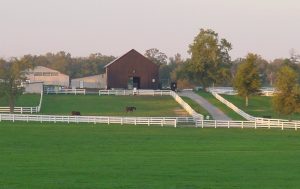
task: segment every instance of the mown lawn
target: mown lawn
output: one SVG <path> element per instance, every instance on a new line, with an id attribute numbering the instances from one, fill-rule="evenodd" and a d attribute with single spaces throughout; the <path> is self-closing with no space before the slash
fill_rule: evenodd
<path id="1" fill-rule="evenodd" d="M 75 124 L 58 124 L 20 123 L 0 122 L 0 188 L 29 189 L 51 189 L 55 188 L 66 189 L 88 188 L 93 189 L 97 188 L 106 189 L 120 188 L 171 189 L 177 188 L 198 189 L 222 189 L 226 188 L 261 189 L 280 189 L 284 188 L 295 189 L 300 188 L 300 132 L 289 130 L 219 129 L 181 128 L 168 128 L 141 126 L 126 126 Z"/>
<path id="2" fill-rule="evenodd" d="M 207 100 L 213 105 L 220 109 L 223 112 L 229 117 L 233 119 L 234 120 L 245 120 L 244 118 L 229 108 L 221 102 L 214 97 L 211 93 L 202 91 L 198 91 L 197 94 L 201 96 Z"/>
<path id="3" fill-rule="evenodd" d="M 179 116 L 188 116 L 187 112 L 170 96 L 108 96 L 86 95 L 44 95 L 43 103 L 42 107 L 41 114 L 54 114 L 69 115 L 73 111 L 79 111 L 83 115 L 92 115 L 115 116 Z M 125 108 L 128 106 L 133 106 L 137 108 L 137 110 L 133 112 L 126 113 Z"/>
<path id="4" fill-rule="evenodd" d="M 245 100 L 243 97 L 230 95 L 222 95 L 223 97 L 244 111 L 253 116 L 259 117 L 266 116 L 270 116 L 273 118 L 287 119 L 291 119 L 300 120 L 300 115 L 299 113 L 289 116 L 280 115 L 273 110 L 272 101 L 272 97 L 262 96 L 251 96 L 249 100 L 249 105 L 247 108 L 245 105 Z"/>
<path id="5" fill-rule="evenodd" d="M 39 105 L 40 95 L 41 94 L 24 94 L 17 98 L 16 105 L 17 106 L 30 107 L 37 106 Z M 8 99 L 4 97 L 3 97 L 1 98 L 0 99 L 0 106 L 8 106 L 9 104 Z"/>

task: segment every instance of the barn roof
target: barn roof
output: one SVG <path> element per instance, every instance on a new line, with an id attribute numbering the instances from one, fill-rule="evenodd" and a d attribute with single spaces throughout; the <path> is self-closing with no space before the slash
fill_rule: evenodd
<path id="1" fill-rule="evenodd" d="M 111 62 L 104 66 L 104 68 L 106 68 L 110 66 L 112 64 L 116 62 L 120 59 L 121 59 L 125 56 L 132 53 L 140 55 L 144 57 L 150 61 L 153 62 L 147 58 L 140 53 L 134 49 L 131 50 L 123 55 L 121 57 L 117 58 Z"/>

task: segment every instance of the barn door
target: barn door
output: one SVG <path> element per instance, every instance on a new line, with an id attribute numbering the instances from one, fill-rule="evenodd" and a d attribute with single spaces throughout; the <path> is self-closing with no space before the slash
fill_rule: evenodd
<path id="1" fill-rule="evenodd" d="M 133 88 L 141 89 L 140 88 L 140 77 L 133 77 Z"/>

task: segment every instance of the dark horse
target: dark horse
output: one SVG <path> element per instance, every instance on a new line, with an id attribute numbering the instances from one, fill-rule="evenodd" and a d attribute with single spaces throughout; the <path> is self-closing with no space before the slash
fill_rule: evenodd
<path id="1" fill-rule="evenodd" d="M 71 112 L 72 116 L 80 116 L 82 114 L 78 111 L 73 111 Z"/>
<path id="2" fill-rule="evenodd" d="M 135 108 L 137 107 L 132 107 L 134 106 L 130 107 L 126 107 L 125 109 L 127 114 L 127 112 L 132 112 L 137 109 Z"/>

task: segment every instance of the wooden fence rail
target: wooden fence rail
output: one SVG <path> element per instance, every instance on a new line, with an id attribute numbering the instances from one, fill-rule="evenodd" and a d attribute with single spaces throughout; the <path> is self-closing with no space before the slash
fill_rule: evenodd
<path id="1" fill-rule="evenodd" d="M 143 125 L 147 125 L 172 126 L 176 127 L 177 125 L 177 118 L 172 118 L 150 117 L 125 117 L 103 116 L 74 116 L 52 115 L 41 115 L 21 114 L 0 114 L 0 122 L 3 121 L 24 121 L 28 122 L 30 121 L 43 123 L 44 122 L 51 122 L 55 123 L 59 122 L 68 123 L 91 123 L 98 124 L 96 123 L 115 124 L 120 124 Z"/>
<path id="2" fill-rule="evenodd" d="M 46 89 L 48 90 L 44 91 L 46 94 L 75 94 L 73 95 L 81 94 L 85 95 L 86 93 L 86 89 L 78 89 L 74 88 L 76 89 L 66 89 L 56 90 L 52 90 Z"/>
<path id="3" fill-rule="evenodd" d="M 286 122 L 269 122 L 249 121 L 231 121 L 211 120 L 197 120 L 196 125 L 196 127 L 207 128 L 207 127 L 214 128 L 255 128 L 253 129 L 262 128 L 266 128 L 271 129 L 271 128 L 288 129 L 296 129 L 294 130 L 300 129 L 300 122 L 292 122 L 294 121 Z"/>

